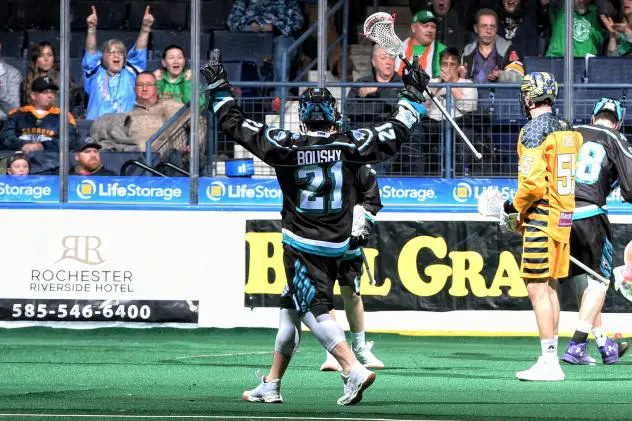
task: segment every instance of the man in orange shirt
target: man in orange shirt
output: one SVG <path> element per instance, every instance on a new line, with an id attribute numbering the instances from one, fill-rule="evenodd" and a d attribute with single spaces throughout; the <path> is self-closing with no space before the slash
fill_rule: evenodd
<path id="1" fill-rule="evenodd" d="M 535 365 L 529 369 L 515 374 L 520 380 L 537 381 L 564 381 L 564 374 L 560 366 L 557 354 L 557 338 L 560 306 L 556 290 L 557 280 L 568 275 L 570 257 L 569 246 L 572 217 L 574 208 L 575 166 L 577 155 L 582 143 L 581 134 L 572 131 L 568 123 L 552 115 L 552 105 L 557 96 L 558 89 L 552 73 L 535 72 L 524 76 L 521 87 L 521 100 L 530 121 L 521 129 L 518 145 L 519 163 L 518 188 L 514 200 L 505 202 L 503 219 L 507 221 L 518 219 L 518 226 L 523 236 L 521 275 L 527 285 L 527 291 L 535 313 L 540 337 L 542 354 Z"/>

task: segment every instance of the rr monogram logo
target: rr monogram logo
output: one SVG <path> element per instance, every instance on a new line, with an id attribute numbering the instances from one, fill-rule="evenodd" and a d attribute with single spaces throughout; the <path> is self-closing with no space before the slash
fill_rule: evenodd
<path id="1" fill-rule="evenodd" d="M 106 261 L 101 256 L 99 249 L 102 243 L 100 238 L 95 236 L 67 236 L 62 238 L 62 246 L 65 248 L 61 258 L 57 262 L 67 259 L 76 260 L 83 263 L 91 265 L 97 265 Z"/>

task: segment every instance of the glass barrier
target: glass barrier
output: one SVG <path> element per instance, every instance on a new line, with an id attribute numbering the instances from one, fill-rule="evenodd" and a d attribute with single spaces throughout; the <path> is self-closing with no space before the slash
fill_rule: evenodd
<path id="1" fill-rule="evenodd" d="M 0 30 L 3 63 L 22 80 L 12 101 L 0 100 L 0 201 L 46 203 L 183 204 L 212 202 L 225 186 L 216 180 L 225 177 L 241 179 L 274 177 L 274 171 L 224 134 L 212 113 L 208 111 L 203 78 L 197 70 L 207 60 L 210 48 L 219 48 L 235 95 L 247 116 L 253 120 L 298 131 L 298 96 L 311 76 L 294 60 L 296 71 L 289 75 L 278 64 L 296 57 L 279 56 L 277 46 L 283 41 L 292 53 L 292 40 L 315 41 L 315 34 L 283 40 L 277 34 L 263 31 L 231 32 L 226 27 L 231 3 L 221 0 L 154 1 L 150 5 L 137 1 L 99 0 L 62 0 L 60 9 L 48 14 L 38 9 L 41 1 L 26 2 L 21 10 L 7 18 L 9 30 Z M 479 162 L 429 100 L 426 104 L 430 111 L 395 157 L 374 167 L 382 177 L 514 177 L 517 170 L 517 137 L 526 120 L 519 105 L 517 85 L 492 84 L 467 87 L 476 92 L 475 99 L 446 104 L 460 127 L 484 157 Z M 622 99 L 625 109 L 632 105 L 627 91 L 632 87 L 611 81 L 629 82 L 627 58 L 594 57 L 589 60 L 575 59 L 574 124 L 588 123 L 593 104 L 599 97 L 608 95 Z M 385 100 L 347 94 L 361 85 L 334 83 L 330 85 L 344 119 L 340 129 L 360 128 L 379 123 L 391 114 L 400 84 L 381 88 L 392 92 Z M 561 69 L 562 61 L 533 57 L 526 61 L 527 71 Z M 563 87 L 553 110 L 564 116 Z M 631 120 L 626 114 L 623 132 L 629 134 Z M 279 89 L 279 74 L 290 83 Z M 445 97 L 451 97 L 453 86 L 445 86 Z M 337 3 L 337 16 L 347 12 Z M 291 80 L 294 74 L 301 75 L 299 82 Z M 65 133 L 61 129 L 64 118 L 67 122 Z M 30 176 L 21 176 L 27 166 Z M 288 100 L 278 102 L 279 93 Z"/>

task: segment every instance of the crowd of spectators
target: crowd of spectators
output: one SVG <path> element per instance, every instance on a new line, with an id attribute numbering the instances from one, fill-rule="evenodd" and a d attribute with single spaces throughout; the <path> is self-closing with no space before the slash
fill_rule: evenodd
<path id="1" fill-rule="evenodd" d="M 561 57 L 564 53 L 564 0 L 409 0 L 411 21 L 397 24 L 410 23 L 409 37 L 405 37 L 401 52 L 409 61 L 415 55 L 434 83 L 453 83 L 457 84 L 518 82 L 525 73 L 524 57 L 537 56 Z M 191 72 L 183 46 L 172 44 L 163 49 L 159 69 L 148 69 L 148 47 L 154 21 L 150 6 L 146 7 L 135 43 L 128 45 L 118 39 L 97 40 L 98 11 L 93 5 L 86 19 L 86 35 L 82 62 L 83 80 L 70 80 L 68 88 L 70 113 L 68 118 L 71 150 L 78 151 L 81 140 L 76 127 L 76 119 L 93 121 L 90 135 L 106 150 L 143 152 L 150 137 L 194 95 L 191 83 Z M 38 42 L 32 49 L 25 75 L 1 59 L 2 44 L 0 39 L 0 150 L 28 152 L 58 150 L 60 115 L 59 98 L 60 72 L 55 47 L 48 41 Z M 273 52 L 267 63 L 272 65 L 272 80 L 281 81 L 288 70 L 283 68 L 281 58 L 286 53 L 294 70 L 306 61 L 297 59 L 310 54 L 309 48 L 289 48 L 315 18 L 313 5 L 297 0 L 233 0 L 225 25 L 230 31 L 267 33 L 273 38 Z M 632 0 L 572 0 L 574 7 L 573 51 L 575 56 L 599 55 L 620 56 L 632 54 Z M 346 113 L 352 121 L 374 122 L 388 114 L 398 90 L 387 87 L 365 87 L 349 90 Z M 398 81 L 404 65 L 400 59 L 391 57 L 375 45 L 371 57 L 371 73 L 360 77 L 357 82 L 386 83 Z M 452 113 L 457 119 L 476 110 L 477 89 L 455 87 L 450 90 Z M 328 67 L 341 78 L 342 51 L 337 47 L 330 50 Z M 440 122 L 444 118 L 436 107 L 429 103 L 428 121 Z M 447 89 L 434 89 L 435 94 L 446 106 Z M 329 19 L 330 41 L 338 35 L 334 21 Z M 352 25 L 365 16 L 352 13 Z M 280 87 L 269 93 L 274 97 L 280 97 Z M 206 98 L 199 92 L 203 107 Z M 349 61 L 347 77 L 349 81 L 351 65 Z M 271 110 L 279 110 L 273 100 Z"/>

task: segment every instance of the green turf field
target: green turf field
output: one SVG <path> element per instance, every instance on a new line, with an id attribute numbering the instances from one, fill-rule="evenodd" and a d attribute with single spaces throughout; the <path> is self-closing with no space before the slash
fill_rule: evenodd
<path id="1" fill-rule="evenodd" d="M 632 357 L 627 354 L 617 366 L 564 367 L 567 380 L 559 383 L 525 383 L 514 379 L 514 372 L 531 366 L 540 350 L 537 338 L 417 337 L 386 334 L 367 334 L 376 343 L 374 351 L 389 367 L 379 372 L 376 382 L 365 394 L 363 402 L 353 407 L 337 407 L 336 400 L 342 393 L 342 383 L 337 373 L 320 373 L 318 368 L 323 359 L 323 350 L 308 332 L 283 382 L 282 393 L 285 403 L 278 406 L 242 402 L 241 391 L 257 385 L 256 369 L 266 370 L 270 363 L 275 331 L 260 329 L 205 329 L 189 330 L 167 329 L 112 329 L 78 330 L 30 328 L 0 330 L 0 420 L 176 420 L 180 419 L 271 420 L 383 420 L 406 419 L 500 420 L 513 419 L 619 420 L 632 419 Z"/>

